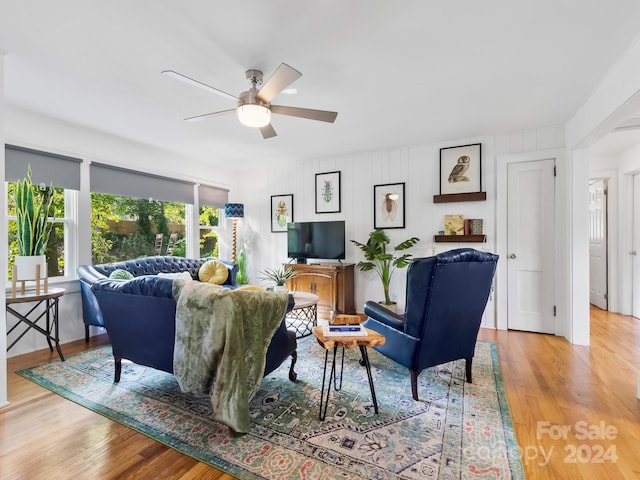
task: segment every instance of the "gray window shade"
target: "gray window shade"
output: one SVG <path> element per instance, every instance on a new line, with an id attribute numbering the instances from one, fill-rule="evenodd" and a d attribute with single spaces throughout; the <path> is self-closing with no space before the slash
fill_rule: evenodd
<path id="1" fill-rule="evenodd" d="M 198 190 L 199 203 L 201 207 L 202 206 L 217 207 L 222 208 L 228 200 L 228 190 L 220 188 L 209 186 L 203 185 L 199 185 Z"/>
<path id="2" fill-rule="evenodd" d="M 43 183 L 51 184 L 55 187 L 78 190 L 80 189 L 80 171 L 81 159 L 54 154 L 7 144 L 5 148 L 5 181 L 13 182 L 25 178 L 27 174 L 28 166 L 32 169 L 32 179 L 35 184 Z"/>
<path id="3" fill-rule="evenodd" d="M 194 204 L 194 183 L 112 166 L 93 162 L 90 167 L 91 192 L 96 192 L 138 198 L 152 198 L 156 200 L 177 202 L 189 204 Z"/>

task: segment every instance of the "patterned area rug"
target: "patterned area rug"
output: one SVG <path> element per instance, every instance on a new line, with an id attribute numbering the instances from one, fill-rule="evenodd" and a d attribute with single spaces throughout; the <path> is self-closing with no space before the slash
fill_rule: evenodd
<path id="1" fill-rule="evenodd" d="M 325 422 L 318 420 L 324 353 L 312 336 L 298 342 L 298 383 L 289 382 L 287 363 L 264 379 L 261 388 L 252 402 L 252 431 L 245 436 L 233 437 L 225 426 L 212 420 L 209 398 L 195 398 L 181 393 L 172 375 L 124 362 L 121 383 L 113 384 L 113 359 L 108 346 L 69 357 L 66 362 L 55 361 L 24 370 L 20 374 L 54 392 L 199 460 L 242 479 L 523 479 L 524 475 L 505 394 L 495 343 L 478 342 L 473 366 L 474 384 L 464 383 L 464 360 L 425 370 L 419 377 L 419 403 L 412 400 L 408 371 L 370 349 L 370 357 L 380 412 L 377 416 L 373 411 L 365 368 L 358 365 L 359 353 L 356 349 L 346 350 L 342 391 L 332 391 Z"/>

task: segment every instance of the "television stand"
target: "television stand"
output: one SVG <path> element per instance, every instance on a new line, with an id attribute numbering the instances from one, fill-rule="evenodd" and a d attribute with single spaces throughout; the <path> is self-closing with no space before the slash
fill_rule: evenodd
<path id="1" fill-rule="evenodd" d="M 313 293 L 319 297 L 317 309 L 319 319 L 332 320 L 339 314 L 356 314 L 354 295 L 354 264 L 341 264 L 331 263 L 305 264 L 295 263 L 290 266 L 297 274 L 287 282 L 288 290 Z"/>

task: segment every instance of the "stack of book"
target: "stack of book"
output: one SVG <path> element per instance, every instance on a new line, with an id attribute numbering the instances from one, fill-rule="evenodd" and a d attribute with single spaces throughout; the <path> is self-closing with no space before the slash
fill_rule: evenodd
<path id="1" fill-rule="evenodd" d="M 323 328 L 323 336 L 367 336 L 367 331 L 362 326 L 358 325 L 324 325 Z"/>

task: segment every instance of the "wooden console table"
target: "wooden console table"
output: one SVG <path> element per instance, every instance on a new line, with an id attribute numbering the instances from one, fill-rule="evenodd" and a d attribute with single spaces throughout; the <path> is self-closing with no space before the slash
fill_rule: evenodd
<path id="1" fill-rule="evenodd" d="M 325 264 L 293 264 L 289 265 L 297 274 L 287 282 L 287 286 L 290 291 L 308 292 L 318 296 L 317 313 L 319 319 L 331 320 L 338 314 L 355 314 L 354 289 L 354 264 Z"/>
<path id="2" fill-rule="evenodd" d="M 61 361 L 65 360 L 60 347 L 59 338 L 59 327 L 58 323 L 59 317 L 59 311 L 58 307 L 59 299 L 65 294 L 65 289 L 61 288 L 49 288 L 47 292 L 38 294 L 34 291 L 27 291 L 23 293 L 18 293 L 14 296 L 10 292 L 6 292 L 6 311 L 18 319 L 18 322 L 9 329 L 7 334 L 11 334 L 18 326 L 24 323 L 28 327 L 8 346 L 7 351 L 11 349 L 30 329 L 34 329 L 46 337 L 50 350 L 53 351 L 52 340 L 55 344 L 56 349 Z M 24 315 L 15 310 L 11 305 L 28 302 L 38 302 Z M 44 317 L 46 322 L 45 329 L 37 324 Z M 44 303 L 44 309 L 38 315 L 38 307 Z"/>

